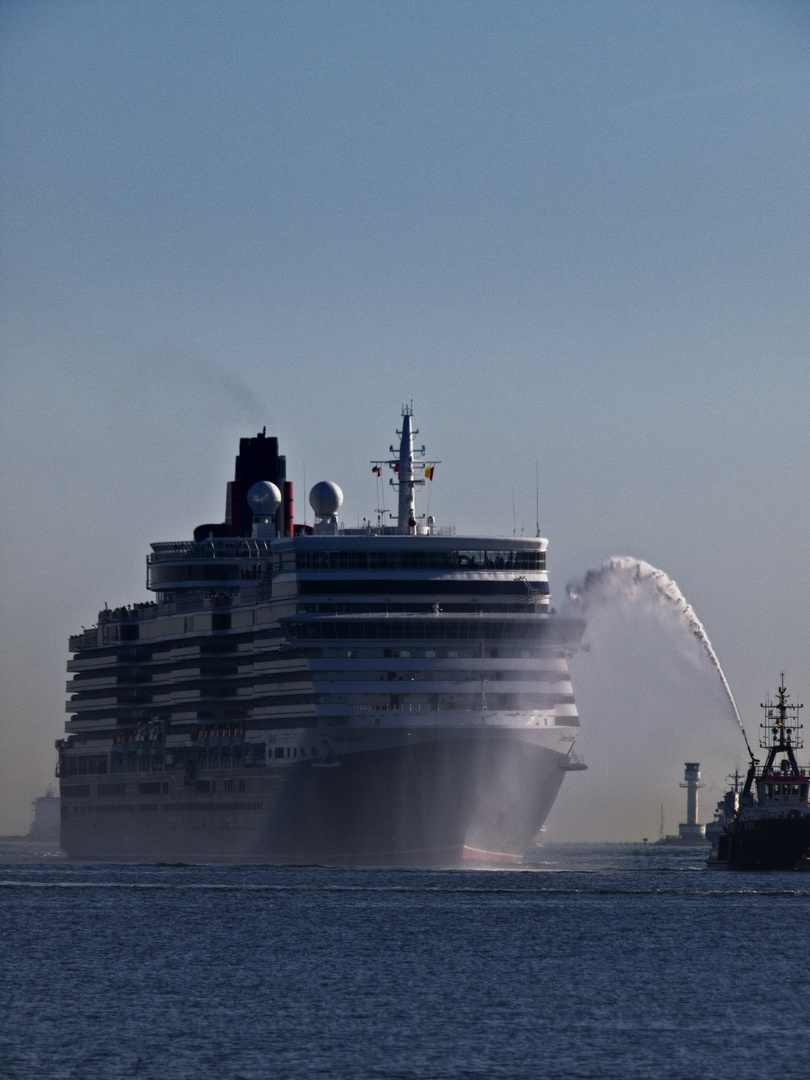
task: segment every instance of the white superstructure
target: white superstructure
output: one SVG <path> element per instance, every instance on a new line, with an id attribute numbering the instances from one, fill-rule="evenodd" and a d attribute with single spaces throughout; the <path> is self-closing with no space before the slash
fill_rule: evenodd
<path id="1" fill-rule="evenodd" d="M 545 538 L 478 538 L 443 535 L 417 518 L 414 492 L 434 464 L 414 454 L 411 409 L 404 409 L 397 456 L 373 466 L 390 470 L 400 498 L 396 526 L 341 531 L 336 517 L 343 495 L 336 483 L 322 482 L 312 490 L 315 529 L 293 525 L 291 488 L 274 439 L 243 440 L 223 526 L 201 526 L 189 542 L 153 544 L 147 571 L 156 602 L 100 614 L 99 625 L 72 640 L 68 738 L 60 743 L 64 846 L 81 857 L 200 857 L 281 861 L 452 862 L 466 854 L 518 858 L 541 826 L 567 770 L 580 767 L 572 753 L 578 722 L 567 662 L 582 633 L 582 622 L 554 616 L 549 607 Z"/>

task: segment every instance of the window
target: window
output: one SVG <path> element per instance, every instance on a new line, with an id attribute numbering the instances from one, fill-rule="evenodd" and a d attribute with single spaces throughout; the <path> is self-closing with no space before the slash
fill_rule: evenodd
<path id="1" fill-rule="evenodd" d="M 90 797 L 90 784 L 67 785 L 62 784 L 60 793 L 62 797 Z"/>
<path id="2" fill-rule="evenodd" d="M 118 782 L 120 783 L 99 784 L 97 788 L 97 795 L 106 797 L 113 796 L 123 796 L 126 792 L 126 786 L 125 782 Z"/>

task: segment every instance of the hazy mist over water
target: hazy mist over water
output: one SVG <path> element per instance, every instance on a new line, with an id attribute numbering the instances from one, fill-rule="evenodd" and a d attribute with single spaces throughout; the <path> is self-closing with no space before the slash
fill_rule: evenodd
<path id="1" fill-rule="evenodd" d="M 286 456 L 301 521 L 306 477 L 340 484 L 347 525 L 372 516 L 378 500 L 369 464 L 390 446 L 402 402 L 413 400 L 419 438 L 438 462 L 429 512 L 462 535 L 533 534 L 537 512 L 548 540 L 553 604 L 562 606 L 565 586 L 617 552 L 633 552 L 677 581 L 704 623 L 750 733 L 758 704 L 783 669 L 795 700 L 806 700 L 810 611 L 807 419 L 810 409 L 807 176 L 810 168 L 810 18 L 805 4 L 776 0 L 734 3 L 523 0 L 384 4 L 373 0 L 229 0 L 188 4 L 6 0 L 0 46 L 2 252 L 0 322 L 0 834 L 27 831 L 31 800 L 53 782 L 54 741 L 63 734 L 67 639 L 110 607 L 146 600 L 144 560 L 152 541 L 187 540 L 200 522 L 220 520 L 238 441 L 266 427 Z M 745 753 L 716 682 L 650 614 L 601 610 L 590 613 L 590 650 L 573 661 L 587 773 L 568 776 L 548 829 L 586 839 L 654 834 L 663 802 L 670 832 L 682 815 L 682 761 L 702 762 L 706 807 Z"/>
<path id="2" fill-rule="evenodd" d="M 617 838 L 658 838 L 663 807 L 665 833 L 677 833 L 677 825 L 686 819 L 684 794 L 679 788 L 685 761 L 700 761 L 703 775 L 713 778 L 701 793 L 700 821 L 711 820 L 715 802 L 722 796 L 725 775 L 746 763 L 747 755 L 739 718 L 719 661 L 699 619 L 675 583 L 664 572 L 632 557 L 615 557 L 567 586 L 572 609 L 586 618 L 585 648 L 572 658 L 571 667 L 582 727 L 576 753 L 590 766 L 587 773 L 568 776 L 547 824 L 548 838 L 570 841 L 586 836 L 603 841 Z M 597 807 L 610 807 L 605 817 Z"/>
<path id="3" fill-rule="evenodd" d="M 715 670 L 722 684 L 741 732 L 745 734 L 737 706 L 721 665 L 702 624 L 676 584 L 667 574 L 644 561 L 627 556 L 614 557 L 597 569 L 590 569 L 581 583 L 570 584 L 567 589 L 569 599 L 581 605 L 584 611 L 590 610 L 594 603 L 605 604 L 646 602 L 646 607 L 658 605 L 664 619 L 669 616 L 697 640 L 710 664 Z"/>

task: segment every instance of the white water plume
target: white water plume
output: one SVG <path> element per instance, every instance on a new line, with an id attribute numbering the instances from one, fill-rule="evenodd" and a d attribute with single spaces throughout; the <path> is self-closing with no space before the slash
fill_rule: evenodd
<path id="1" fill-rule="evenodd" d="M 700 644 L 720 679 L 750 754 L 750 749 L 744 727 L 732 693 L 719 661 L 702 624 L 676 584 L 665 572 L 644 561 L 628 556 L 615 556 L 597 568 L 588 570 L 581 583 L 567 585 L 568 598 L 580 605 L 583 613 L 587 613 L 589 607 L 620 601 L 637 601 L 651 598 L 665 611 L 669 611 Z"/>

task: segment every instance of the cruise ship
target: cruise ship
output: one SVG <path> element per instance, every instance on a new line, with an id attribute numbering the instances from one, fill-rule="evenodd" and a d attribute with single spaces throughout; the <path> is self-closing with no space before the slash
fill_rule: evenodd
<path id="1" fill-rule="evenodd" d="M 57 742 L 62 846 L 71 858 L 87 860 L 359 865 L 454 866 L 467 860 L 518 861 L 536 837 L 568 772 L 584 768 L 573 751 L 579 723 L 567 664 L 583 633 L 583 620 L 561 616 L 551 609 L 544 537 L 466 537 L 416 512 L 416 492 L 432 481 L 436 465 L 415 448 L 412 408 L 404 407 L 398 443 L 371 470 L 395 489 L 398 511 L 354 530 L 340 525 L 341 489 L 323 480 L 309 494 L 315 525 L 294 523 L 293 490 L 275 437 L 241 438 L 234 479 L 227 486 L 225 522 L 198 526 L 191 540 L 154 543 L 147 559 L 147 586 L 154 600 L 99 612 L 98 624 L 70 638 L 66 736 Z"/>

